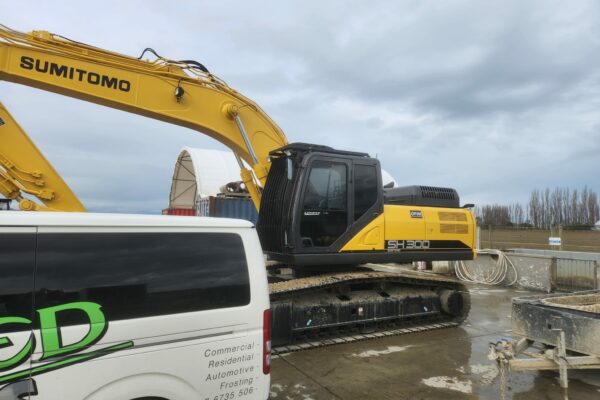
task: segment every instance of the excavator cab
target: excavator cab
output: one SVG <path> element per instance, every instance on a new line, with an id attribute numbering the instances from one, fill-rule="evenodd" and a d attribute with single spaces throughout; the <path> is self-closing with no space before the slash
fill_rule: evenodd
<path id="1" fill-rule="evenodd" d="M 383 195 L 380 162 L 364 153 L 335 150 L 326 146 L 298 143 L 294 143 L 271 152 L 271 167 L 261 201 L 261 210 L 257 227 L 263 249 L 273 259 L 295 265 L 321 265 L 326 257 L 328 264 L 348 264 L 348 258 L 336 257 L 344 245 L 358 232 L 383 212 Z"/>
<path id="2" fill-rule="evenodd" d="M 263 192 L 257 228 L 263 249 L 271 259 L 290 265 L 304 267 L 342 266 L 368 263 L 449 260 L 469 260 L 474 258 L 474 221 L 471 212 L 460 206 L 458 194 L 455 189 L 426 186 L 410 186 L 387 189 L 383 187 L 379 161 L 364 153 L 335 150 L 326 146 L 295 143 L 270 152 L 271 168 Z"/>

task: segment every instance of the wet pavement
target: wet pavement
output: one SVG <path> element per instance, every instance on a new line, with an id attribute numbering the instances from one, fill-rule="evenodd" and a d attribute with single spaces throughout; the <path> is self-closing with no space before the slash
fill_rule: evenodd
<path id="1" fill-rule="evenodd" d="M 287 354 L 273 360 L 271 379 L 271 399 L 300 400 L 340 399 L 501 399 L 499 374 L 495 364 L 487 359 L 488 344 L 510 334 L 510 298 L 532 294 L 530 292 L 499 288 L 477 287 L 471 287 L 472 307 L 468 320 L 460 327 L 351 343 Z M 564 394 L 559 385 L 557 372 L 545 371 L 541 372 L 514 372 L 507 377 L 506 399 L 565 399 Z M 600 370 L 570 372 L 568 398 L 572 400 L 600 399 Z"/>

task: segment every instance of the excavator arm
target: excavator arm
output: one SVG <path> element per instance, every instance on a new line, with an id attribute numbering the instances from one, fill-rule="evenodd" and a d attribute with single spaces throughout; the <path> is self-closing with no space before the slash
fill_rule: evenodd
<path id="1" fill-rule="evenodd" d="M 58 211 L 62 210 L 77 211 L 86 211 L 84 207 L 69 187 L 13 118 L 1 102 L 0 104 L 0 194 L 9 199 L 18 201 L 21 209 L 30 210 Z M 23 197 L 24 193 L 34 196 L 43 202 L 43 206 L 31 200 Z M 21 166 L 22 160 L 27 160 L 27 166 Z"/>
<path id="2" fill-rule="evenodd" d="M 43 31 L 35 31 L 25 34 L 0 25 L 0 79 L 29 86 L 122 110 L 193 129 L 209 136 L 228 146 L 238 158 L 242 179 L 246 184 L 255 205 L 259 209 L 261 193 L 270 167 L 269 152 L 287 144 L 287 139 L 281 130 L 258 105 L 228 86 L 199 63 L 192 61 L 176 61 L 157 56 L 153 50 L 148 49 L 157 57 L 151 61 L 139 59 L 111 52 L 77 42 Z M 10 160 L 19 157 L 33 145 L 29 141 L 29 145 L 17 145 L 9 150 L 2 144 L 3 156 Z M 12 185 L 2 189 L 2 194 L 17 198 L 15 191 L 25 191 L 24 179 L 13 176 Z M 45 168 L 38 170 L 43 176 L 61 179 L 52 169 Z M 63 196 L 59 191 L 60 187 L 56 186 L 55 196 Z M 67 204 L 63 211 L 76 210 Z M 251 171 L 246 168 L 242 160 L 252 167 Z"/>

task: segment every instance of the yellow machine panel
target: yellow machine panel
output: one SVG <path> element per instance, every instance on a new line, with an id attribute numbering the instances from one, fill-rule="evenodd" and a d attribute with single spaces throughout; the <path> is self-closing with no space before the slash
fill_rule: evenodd
<path id="1" fill-rule="evenodd" d="M 397 245 L 405 249 L 423 249 L 447 250 L 449 251 L 475 247 L 475 221 L 472 213 L 469 209 L 415 206 L 385 205 L 385 236 L 386 244 L 390 241 L 403 241 Z"/>
<path id="2" fill-rule="evenodd" d="M 385 221 L 384 215 L 380 215 L 372 221 L 363 229 L 344 245 L 341 251 L 364 251 L 383 250 L 385 242 L 384 243 Z"/>
<path id="3" fill-rule="evenodd" d="M 413 206 L 384 205 L 385 225 L 385 240 L 426 240 L 425 219 L 423 215 L 425 207 Z M 414 216 L 418 212 L 421 217 L 411 217 L 411 212 Z"/>
<path id="4" fill-rule="evenodd" d="M 435 249 L 441 251 L 449 251 L 465 249 L 471 249 L 475 247 L 475 221 L 472 213 L 469 209 L 397 205 L 384 205 L 384 213 L 375 219 L 351 239 L 341 250 L 342 252 L 349 251 L 364 251 L 383 250 L 394 251 Z"/>
<path id="5" fill-rule="evenodd" d="M 460 210 L 440 209 L 431 208 L 427 210 L 425 219 L 426 225 L 426 234 L 427 240 L 448 240 L 448 236 L 455 240 L 459 240 L 473 248 L 475 236 L 473 230 L 474 226 L 473 215 L 469 210 L 459 209 Z"/>

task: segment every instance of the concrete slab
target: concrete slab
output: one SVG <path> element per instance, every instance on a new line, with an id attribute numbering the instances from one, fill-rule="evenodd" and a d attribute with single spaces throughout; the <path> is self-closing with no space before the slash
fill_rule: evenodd
<path id="1" fill-rule="evenodd" d="M 289 354 L 274 360 L 272 370 L 272 398 L 295 399 L 495 399 L 500 398 L 498 371 L 494 364 L 487 360 L 488 344 L 508 334 L 510 329 L 510 302 L 513 296 L 526 296 L 527 292 L 501 288 L 472 287 L 473 304 L 470 317 L 461 327 L 402 335 L 344 344 Z M 528 372 L 513 374 L 509 377 L 507 399 L 564 399 L 554 372 Z M 585 371 L 584 375 L 572 374 L 569 393 L 571 399 L 600 399 L 600 382 L 598 371 Z"/>
<path id="2" fill-rule="evenodd" d="M 320 385 L 301 371 L 291 364 L 286 362 L 283 358 L 291 356 L 289 354 L 273 360 L 271 378 L 270 399 L 282 399 L 286 400 L 290 399 L 315 400 L 324 399 L 337 400 L 339 398 Z"/>

